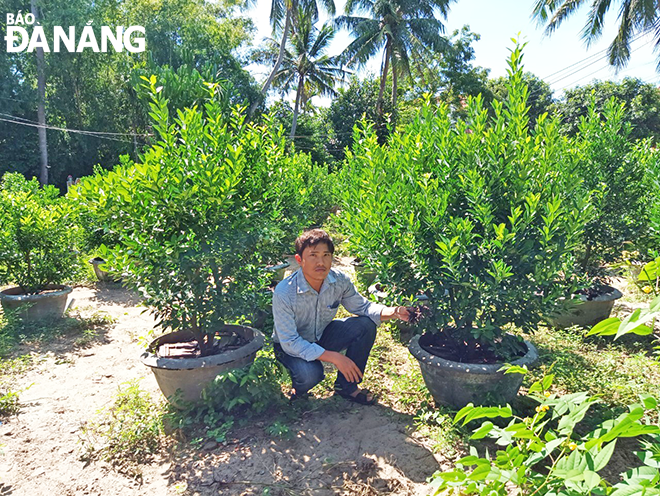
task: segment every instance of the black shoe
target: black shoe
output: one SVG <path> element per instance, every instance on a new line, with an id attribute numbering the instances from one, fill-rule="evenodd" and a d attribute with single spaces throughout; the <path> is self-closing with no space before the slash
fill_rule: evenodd
<path id="1" fill-rule="evenodd" d="M 289 404 L 293 404 L 299 400 L 308 400 L 309 398 L 309 392 L 299 393 L 292 392 L 290 395 L 289 400 Z"/>

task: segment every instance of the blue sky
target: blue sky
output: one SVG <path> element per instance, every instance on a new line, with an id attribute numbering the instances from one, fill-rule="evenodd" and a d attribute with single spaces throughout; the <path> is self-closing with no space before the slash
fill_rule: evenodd
<path id="1" fill-rule="evenodd" d="M 587 10 L 583 8 L 548 38 L 530 17 L 535 0 L 459 0 L 452 5 L 446 21 L 446 35 L 466 24 L 472 31 L 481 35 L 481 39 L 473 45 L 475 49 L 474 64 L 489 68 L 491 77 L 505 75 L 508 51 L 513 45 L 510 38 L 520 35 L 520 39 L 528 43 L 524 51 L 524 69 L 530 71 L 550 84 L 555 97 L 560 97 L 563 89 L 586 84 L 595 79 L 606 80 L 617 80 L 627 76 L 640 78 L 647 82 L 660 84 L 660 74 L 655 72 L 656 61 L 651 34 L 633 42 L 631 60 L 626 68 L 617 73 L 607 65 L 604 51 L 614 37 L 618 23 L 616 10 L 609 11 L 603 37 L 587 49 L 580 36 Z M 258 29 L 255 45 L 265 36 L 271 36 L 268 21 L 270 0 L 258 0 L 257 5 L 250 13 Z M 338 54 L 350 41 L 350 36 L 344 32 L 337 35 L 331 49 Z M 377 74 L 381 58 L 375 58 L 366 70 Z M 259 81 L 265 79 L 267 70 L 263 68 L 253 68 L 253 72 Z M 344 0 L 336 0 L 338 12 L 343 9 Z"/>

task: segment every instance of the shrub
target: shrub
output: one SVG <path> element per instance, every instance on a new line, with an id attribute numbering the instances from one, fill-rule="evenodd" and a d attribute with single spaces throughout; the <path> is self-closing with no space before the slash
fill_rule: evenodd
<path id="1" fill-rule="evenodd" d="M 60 284 L 73 278 L 78 270 L 77 257 L 74 244 L 77 227 L 70 208 L 64 199 L 58 197 L 58 190 L 50 185 L 41 189 L 36 179 L 28 181 L 20 173 L 5 173 L 0 184 L 0 283 L 15 283 L 27 294 L 37 293 L 50 284 Z"/>
<path id="2" fill-rule="evenodd" d="M 631 127 L 625 120 L 624 104 L 612 98 L 605 103 L 602 114 L 597 112 L 593 96 L 586 117 L 581 118 L 575 138 L 576 170 L 586 190 L 597 192 L 592 197 L 594 214 L 585 227 L 583 244 L 585 252 L 581 265 L 585 270 L 592 259 L 608 262 L 620 254 L 625 242 L 635 242 L 644 236 L 648 228 L 649 185 L 647 181 L 647 172 L 654 157 L 648 141 L 642 141 L 636 144 L 630 139 Z"/>
<path id="3" fill-rule="evenodd" d="M 113 236 L 118 244 L 99 252 L 111 269 L 120 273 L 126 284 L 141 291 L 165 328 L 190 330 L 194 333 L 203 354 L 210 353 L 213 335 L 223 324 L 254 312 L 260 289 L 267 283 L 264 266 L 278 260 L 283 250 L 295 237 L 300 227 L 323 209 L 316 191 L 323 188 L 324 173 L 310 163 L 308 156 L 286 153 L 284 133 L 274 134 L 265 127 L 247 123 L 240 109 L 234 109 L 228 117 L 217 97 L 217 85 L 209 85 L 209 97 L 202 110 L 197 107 L 178 110 L 176 119 L 169 116 L 168 105 L 152 76 L 147 85 L 151 93 L 153 126 L 160 140 L 147 151 L 137 164 L 124 157 L 115 170 L 84 179 L 72 194 L 101 224 L 104 232 Z"/>
<path id="4" fill-rule="evenodd" d="M 571 282 L 562 275 L 572 273 L 573 253 L 588 218 L 589 204 L 578 177 L 572 172 L 572 151 L 567 140 L 560 135 L 557 121 L 542 115 L 532 131 L 528 125 L 527 88 L 523 81 L 520 46 L 511 54 L 508 99 L 503 103 L 494 100 L 492 123 L 479 98 L 468 99 L 466 120 L 452 121 L 444 104 L 434 108 L 428 100 L 412 123 L 393 134 L 386 145 L 379 145 L 374 129 L 368 125 L 357 131 L 355 143 L 338 180 L 345 185 L 341 220 L 354 254 L 380 273 L 381 280 L 393 286 L 393 296 L 412 296 L 423 290 L 431 297 L 435 324 L 458 342 L 471 341 L 494 350 L 503 358 L 521 347 L 509 340 L 510 347 L 501 340 L 509 323 L 531 332 L 542 316 L 569 287 Z"/>

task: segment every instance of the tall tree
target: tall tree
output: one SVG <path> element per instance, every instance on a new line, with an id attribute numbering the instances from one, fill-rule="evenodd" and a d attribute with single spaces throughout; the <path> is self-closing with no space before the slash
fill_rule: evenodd
<path id="1" fill-rule="evenodd" d="M 295 16 L 301 7 L 304 12 L 310 12 L 315 23 L 318 19 L 318 7 L 317 0 L 271 0 L 270 20 L 274 36 L 281 31 L 281 38 L 279 44 L 279 51 L 272 70 L 269 76 L 262 86 L 262 94 L 265 96 L 274 80 L 281 64 L 283 60 L 287 42 L 292 25 L 296 21 Z M 334 0 L 320 0 L 320 2 L 326 12 L 333 16 L 335 15 L 336 11 Z M 251 114 L 254 110 L 254 104 L 250 109 Z"/>
<path id="2" fill-rule="evenodd" d="M 284 92 L 290 91 L 295 87 L 296 92 L 291 131 L 291 139 L 295 136 L 298 114 L 311 95 L 333 96 L 336 94 L 334 87 L 338 79 L 343 77 L 347 73 L 341 67 L 336 58 L 328 56 L 325 52 L 335 35 L 335 29 L 330 23 L 326 23 L 319 29 L 314 27 L 314 13 L 299 6 L 294 27 L 289 40 L 290 49 L 285 48 L 280 67 L 273 79 L 273 84 Z M 270 39 L 271 47 L 277 47 L 277 41 Z"/>
<path id="3" fill-rule="evenodd" d="M 380 88 L 377 104 L 377 114 L 382 115 L 385 86 L 391 66 L 392 70 L 392 108 L 396 109 L 398 78 L 410 75 L 413 63 L 423 65 L 428 52 L 438 52 L 449 45 L 447 40 L 440 34 L 444 32 L 444 24 L 434 16 L 436 11 L 445 19 L 452 0 L 348 0 L 345 7 L 345 15 L 336 19 L 337 25 L 350 31 L 356 37 L 342 53 L 348 65 L 362 67 L 376 54 L 382 53 L 382 61 L 380 77 Z"/>
<path id="4" fill-rule="evenodd" d="M 44 51 L 42 47 L 38 47 L 35 54 L 36 58 L 38 98 L 38 106 L 37 111 L 39 128 L 38 126 L 39 146 L 41 159 L 39 180 L 42 186 L 48 185 L 49 179 L 48 168 L 49 170 L 48 159 L 45 107 L 46 101 L 46 88 Z M 31 0 L 31 10 L 36 22 L 40 23 L 41 17 L 37 3 L 37 0 Z"/>
<path id="5" fill-rule="evenodd" d="M 633 38 L 639 34 L 653 31 L 657 48 L 660 43 L 660 9 L 657 0 L 621 0 L 613 2 L 612 0 L 592 0 L 583 30 L 581 35 L 588 45 L 601 36 L 604 23 L 604 19 L 612 4 L 619 4 L 619 25 L 617 34 L 608 49 L 609 63 L 618 68 L 625 66 L 630 58 L 630 44 Z M 549 35 L 588 1 L 585 0 L 536 0 L 532 15 L 542 24 L 546 24 L 546 31 Z M 660 56 L 659 54 L 657 68 L 660 72 Z"/>
<path id="6" fill-rule="evenodd" d="M 449 39 L 449 46 L 439 54 L 434 54 L 428 63 L 423 66 L 419 72 L 415 70 L 407 84 L 401 85 L 404 89 L 400 106 L 401 117 L 399 122 L 404 122 L 418 114 L 418 109 L 426 94 L 430 95 L 437 101 L 442 101 L 448 104 L 455 117 L 464 116 L 466 111 L 466 97 L 482 94 L 486 102 L 492 101 L 492 95 L 487 86 L 489 70 L 482 67 L 473 65 L 474 51 L 472 44 L 480 39 L 479 35 L 470 31 L 469 26 L 464 26 L 459 30 L 455 30 Z"/>
<path id="7" fill-rule="evenodd" d="M 234 103 L 256 100 L 262 102 L 259 90 L 233 51 L 250 39 L 252 23 L 248 18 L 236 17 L 236 0 L 119 0 L 39 0 L 38 5 L 51 51 L 44 54 L 46 85 L 45 123 L 49 126 L 70 130 L 48 130 L 49 182 L 63 189 L 67 175 L 79 176 L 89 174 L 96 163 L 108 168 L 117 163 L 119 154 L 136 154 L 147 139 L 144 135 L 148 133 L 148 108 L 136 98 L 133 81 L 136 74 L 162 74 L 161 68 L 166 65 L 176 72 L 184 65 L 207 74 L 212 67 L 213 80 L 231 80 L 239 96 Z M 9 52 L 0 49 L 0 118 L 11 122 L 0 121 L 0 175 L 6 171 L 19 171 L 28 176 L 39 176 L 39 156 L 37 131 L 33 125 L 38 119 L 37 60 L 33 52 Z M 101 26 L 145 26 L 147 53 L 115 52 L 111 47 L 107 53 L 86 50 L 73 53 L 63 49 L 58 53 L 53 51 L 52 40 L 53 26 L 74 27 L 78 40 L 83 27 L 90 20 L 99 41 Z M 0 0 L 0 13 L 30 12 L 30 0 Z M 0 17 L 0 31 L 5 32 L 6 17 L 4 13 Z M 190 93 L 186 85 L 181 91 Z"/>
<path id="8" fill-rule="evenodd" d="M 573 88 L 565 91 L 562 99 L 554 104 L 555 111 L 560 115 L 564 127 L 571 136 L 576 134 L 581 120 L 588 115 L 589 105 L 594 104 L 596 113 L 602 113 L 608 101 L 613 97 L 625 104 L 623 111 L 623 119 L 631 125 L 630 136 L 633 140 L 651 137 L 655 143 L 660 141 L 660 90 L 654 85 L 635 78 L 625 78 L 622 82 L 606 81 L 599 81 L 580 87 Z"/>

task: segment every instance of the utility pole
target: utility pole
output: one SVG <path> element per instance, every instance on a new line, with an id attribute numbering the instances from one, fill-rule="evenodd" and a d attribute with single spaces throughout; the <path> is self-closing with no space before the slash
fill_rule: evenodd
<path id="1" fill-rule="evenodd" d="M 36 50 L 36 59 L 38 91 L 39 96 L 38 103 L 38 126 L 39 145 L 41 161 L 40 176 L 39 180 L 42 186 L 47 185 L 49 180 L 49 173 L 46 130 L 45 107 L 45 69 L 44 50 L 39 46 Z M 36 0 L 31 0 L 31 13 L 34 15 L 35 21 L 39 21 L 40 17 Z"/>

